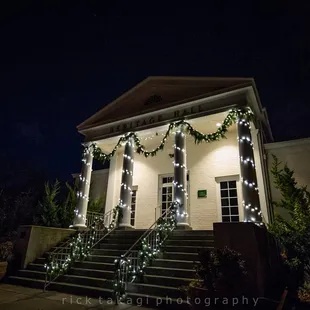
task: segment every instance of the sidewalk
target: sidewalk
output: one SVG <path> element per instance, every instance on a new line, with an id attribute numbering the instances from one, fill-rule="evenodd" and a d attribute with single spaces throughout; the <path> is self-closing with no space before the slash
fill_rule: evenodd
<path id="1" fill-rule="evenodd" d="M 123 304 L 116 306 L 110 301 L 101 300 L 93 298 L 87 299 L 84 297 L 51 291 L 43 292 L 42 290 L 6 284 L 0 284 L 0 310 L 62 310 L 64 309 L 69 310 L 103 310 L 101 309 L 110 310 L 150 310 L 150 308 L 146 308 L 133 305 L 129 305 Z"/>

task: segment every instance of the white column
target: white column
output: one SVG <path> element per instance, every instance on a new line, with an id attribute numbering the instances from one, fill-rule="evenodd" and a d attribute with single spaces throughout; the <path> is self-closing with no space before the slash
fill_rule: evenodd
<path id="1" fill-rule="evenodd" d="M 123 162 L 122 179 L 121 184 L 120 199 L 119 204 L 122 211 L 122 216 L 119 223 L 119 227 L 132 227 L 130 223 L 131 213 L 132 186 L 133 180 L 133 173 L 134 151 L 134 142 L 132 138 L 129 138 L 125 145 L 123 157 Z"/>
<path id="2" fill-rule="evenodd" d="M 82 171 L 79 177 L 79 190 L 77 193 L 78 198 L 76 207 L 75 211 L 75 215 L 73 223 L 73 227 L 86 227 L 86 220 L 87 210 L 89 198 L 89 194 L 91 178 L 93 158 L 92 152 L 92 148 L 88 147 L 85 150 L 82 161 Z"/>
<path id="3" fill-rule="evenodd" d="M 261 144 L 259 134 L 260 136 L 259 130 L 254 128 L 253 124 L 250 126 L 252 127 L 251 131 L 252 139 L 254 147 L 253 149 L 254 155 L 255 164 L 256 166 L 257 180 L 259 191 L 259 198 L 262 215 L 264 222 L 269 223 L 269 216 L 267 208 L 268 208 L 267 199 L 267 193 L 266 189 L 267 185 L 265 177 L 264 156 L 262 146 Z"/>
<path id="4" fill-rule="evenodd" d="M 106 213 L 110 211 L 117 205 L 117 202 L 118 198 L 116 197 L 116 186 L 117 187 L 117 192 L 119 189 L 119 185 L 118 188 L 116 185 L 117 163 L 117 159 L 118 155 L 117 151 L 112 158 L 110 160 L 109 170 L 108 179 L 107 190 L 106 194 L 105 213 Z"/>
<path id="5" fill-rule="evenodd" d="M 237 122 L 238 134 L 239 149 L 240 167 L 241 173 L 242 189 L 244 213 L 244 218 L 245 222 L 252 222 L 260 224 L 262 223 L 262 218 L 260 205 L 259 194 L 256 171 L 255 160 L 254 162 L 253 144 L 251 134 L 251 130 L 250 121 L 246 113 L 248 110 L 247 108 L 243 108 L 239 110 Z"/>
<path id="6" fill-rule="evenodd" d="M 184 132 L 184 126 L 182 126 L 175 132 L 174 157 L 174 200 L 178 202 L 179 206 L 177 212 L 177 226 L 189 226 L 189 220 L 187 210 L 187 201 L 188 197 L 187 188 L 187 178 L 186 155 L 186 140 Z"/>

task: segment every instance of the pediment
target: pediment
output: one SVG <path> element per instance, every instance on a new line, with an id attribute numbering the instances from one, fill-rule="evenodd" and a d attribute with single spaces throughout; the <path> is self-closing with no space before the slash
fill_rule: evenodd
<path id="1" fill-rule="evenodd" d="M 100 125 L 143 114 L 173 106 L 192 100 L 244 87 L 254 83 L 251 78 L 214 78 L 192 77 L 149 77 L 127 92 L 109 104 L 92 116 L 78 126 L 78 130 L 82 130 Z"/>

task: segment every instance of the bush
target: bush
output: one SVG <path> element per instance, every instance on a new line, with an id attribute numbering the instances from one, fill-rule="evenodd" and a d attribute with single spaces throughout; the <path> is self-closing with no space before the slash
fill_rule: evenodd
<path id="1" fill-rule="evenodd" d="M 11 241 L 7 241 L 5 242 L 0 244 L 0 262 L 7 261 L 11 259 L 12 255 L 13 247 L 13 243 Z"/>
<path id="2" fill-rule="evenodd" d="M 304 283 L 306 277 L 309 272 L 310 258 L 310 193 L 305 186 L 298 186 L 294 176 L 294 172 L 286 164 L 280 169 L 281 164 L 275 156 L 273 156 L 274 162 L 271 170 L 276 188 L 280 190 L 282 197 L 280 201 L 273 204 L 278 208 L 284 209 L 289 213 L 289 218 L 285 218 L 277 214 L 273 222 L 269 225 L 268 229 L 278 242 L 282 250 L 282 256 L 286 265 L 288 270 L 287 281 L 286 285 L 295 290 Z"/>
<path id="3" fill-rule="evenodd" d="M 78 199 L 77 198 L 77 189 L 75 185 L 73 186 L 65 182 L 65 188 L 57 179 L 53 184 L 45 183 L 45 193 L 42 200 L 38 204 L 38 212 L 36 220 L 36 224 L 51 227 L 56 227 L 67 228 L 73 223 L 74 215 L 74 211 L 76 207 Z M 94 212 L 98 212 L 102 211 L 103 206 L 104 202 L 104 197 L 94 200 L 89 200 L 88 211 Z"/>
<path id="4" fill-rule="evenodd" d="M 196 266 L 196 279 L 189 285 L 192 287 L 198 287 L 207 289 L 209 291 L 240 292 L 245 290 L 247 282 L 247 274 L 245 266 L 245 262 L 242 258 L 240 253 L 239 253 L 226 247 L 223 249 L 204 250 L 199 253 L 199 262 Z"/>
<path id="5" fill-rule="evenodd" d="M 301 302 L 306 304 L 310 304 L 310 282 L 305 282 L 303 286 L 299 288 L 298 293 L 298 297 Z"/>

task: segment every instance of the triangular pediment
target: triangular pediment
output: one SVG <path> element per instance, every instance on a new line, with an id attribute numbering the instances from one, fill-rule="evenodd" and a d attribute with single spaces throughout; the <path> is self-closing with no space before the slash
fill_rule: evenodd
<path id="1" fill-rule="evenodd" d="M 78 126 L 78 129 L 81 130 L 143 114 L 183 103 L 187 101 L 209 96 L 225 92 L 250 85 L 255 82 L 250 78 L 215 78 L 193 77 L 149 77 L 127 92 L 109 104 L 92 116 Z"/>

